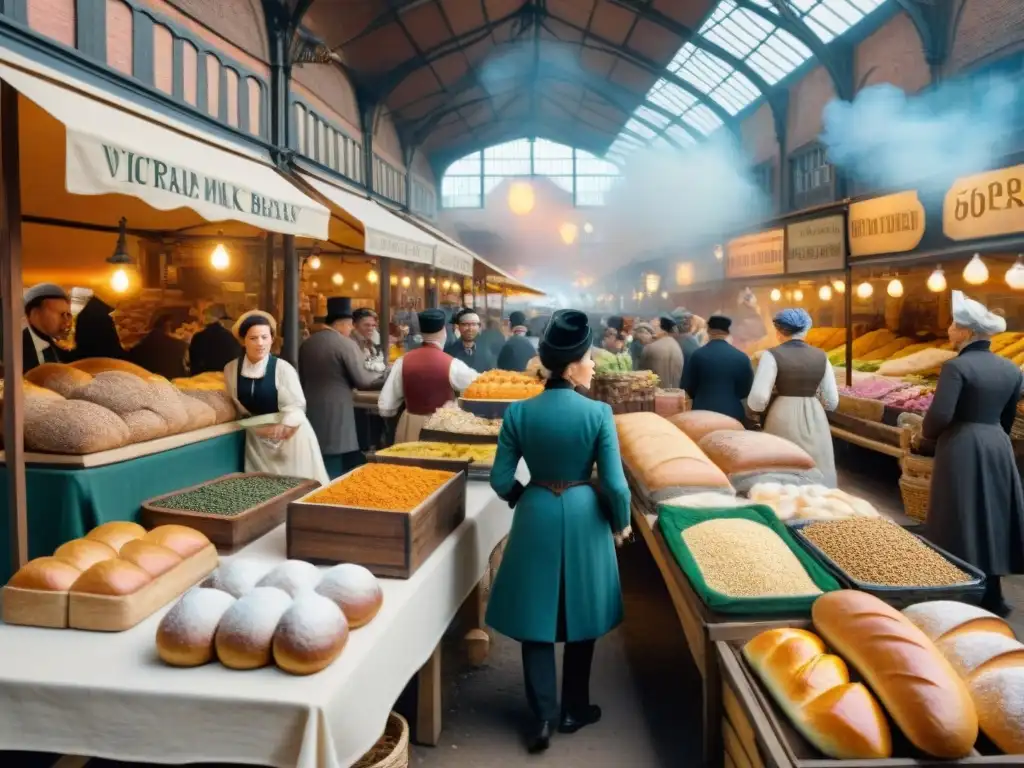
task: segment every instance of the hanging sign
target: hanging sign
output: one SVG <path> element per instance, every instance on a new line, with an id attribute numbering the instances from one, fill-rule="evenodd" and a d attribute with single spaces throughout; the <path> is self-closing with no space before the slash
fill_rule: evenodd
<path id="1" fill-rule="evenodd" d="M 838 271 L 844 269 L 846 259 L 845 222 L 842 214 L 798 222 L 787 226 L 786 235 L 786 273 L 801 273 L 823 271 Z"/>
<path id="2" fill-rule="evenodd" d="M 784 247 L 785 231 L 781 228 L 735 238 L 726 244 L 726 278 L 735 278 L 767 276 L 783 274 L 785 265 L 784 256 Z"/>
<path id="3" fill-rule="evenodd" d="M 850 255 L 854 258 L 885 254 L 909 252 L 918 247 L 925 233 L 925 212 L 916 191 L 907 191 L 850 204 L 849 212 L 849 231 Z"/>
<path id="4" fill-rule="evenodd" d="M 473 275 L 473 258 L 463 251 L 440 240 L 434 254 L 434 265 L 436 269 L 461 275 Z"/>
<path id="5" fill-rule="evenodd" d="M 958 179 L 945 196 L 943 210 L 943 232 L 951 240 L 961 241 L 1024 233 L 1024 164 Z"/>

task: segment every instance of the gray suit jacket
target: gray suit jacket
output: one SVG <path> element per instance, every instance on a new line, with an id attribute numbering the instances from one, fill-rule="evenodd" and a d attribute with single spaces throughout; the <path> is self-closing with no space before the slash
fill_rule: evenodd
<path id="1" fill-rule="evenodd" d="M 364 357 L 357 343 L 331 328 L 326 328 L 313 334 L 301 346 L 299 351 L 298 370 L 307 404 L 306 414 L 315 432 L 323 455 L 328 456 L 359 450 L 353 407 L 353 389 L 373 389 L 381 383 L 383 375 L 367 370 L 364 364 Z"/>
<path id="2" fill-rule="evenodd" d="M 652 370 L 660 378 L 660 388 L 680 388 L 684 363 L 682 350 L 679 343 L 672 337 L 667 335 L 653 341 L 644 348 L 640 358 L 640 370 Z"/>

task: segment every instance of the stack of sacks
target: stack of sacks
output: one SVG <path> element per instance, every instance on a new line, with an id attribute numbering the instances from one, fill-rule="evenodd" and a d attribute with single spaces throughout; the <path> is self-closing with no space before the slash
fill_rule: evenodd
<path id="1" fill-rule="evenodd" d="M 675 415 L 669 418 L 670 422 L 683 432 L 692 440 L 699 443 L 702 438 L 710 433 L 725 430 L 743 431 L 744 427 L 741 422 L 729 416 L 712 411 L 702 410 L 693 410 Z"/>
<path id="2" fill-rule="evenodd" d="M 787 485 L 775 482 L 767 482 L 754 485 L 747 494 L 750 500 L 770 507 L 780 520 L 805 520 L 838 519 L 853 517 L 878 517 L 880 513 L 868 502 L 838 489 L 830 489 L 821 485 Z"/>
<path id="3" fill-rule="evenodd" d="M 763 432 L 722 430 L 705 435 L 699 442 L 699 447 L 709 459 L 727 475 L 732 486 L 740 493 L 745 493 L 758 483 L 769 482 L 802 485 L 820 483 L 823 479 L 812 457 L 800 447 L 783 438 Z"/>
<path id="4" fill-rule="evenodd" d="M 623 462 L 633 483 L 642 497 L 638 501 L 649 506 L 655 506 L 663 500 L 676 497 L 682 494 L 715 491 L 734 494 L 726 475 L 708 459 L 695 442 L 665 419 L 650 411 L 618 415 L 615 419 Z"/>

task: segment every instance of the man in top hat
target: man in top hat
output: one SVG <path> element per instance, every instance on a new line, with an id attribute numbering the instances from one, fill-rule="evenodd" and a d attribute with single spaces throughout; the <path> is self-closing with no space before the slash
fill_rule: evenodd
<path id="1" fill-rule="evenodd" d="M 732 345 L 730 339 L 731 319 L 721 315 L 712 315 L 707 322 L 709 340 L 707 344 L 697 349 L 686 359 L 682 379 L 682 387 L 693 401 L 692 409 L 718 412 L 743 422 L 745 418 L 744 401 L 750 393 L 754 375 L 750 360 L 747 355 Z"/>
<path id="2" fill-rule="evenodd" d="M 479 375 L 477 371 L 444 351 L 446 338 L 446 315 L 441 309 L 428 309 L 418 314 L 423 346 L 411 351 L 396 361 L 378 399 L 379 413 L 386 418 L 396 415 L 404 403 L 405 409 L 399 420 L 394 443 L 413 442 L 418 440 L 423 426 L 433 413 L 455 397 L 455 393 L 465 390 Z"/>
<path id="3" fill-rule="evenodd" d="M 536 349 L 527 337 L 527 330 L 525 314 L 519 311 L 513 311 L 508 318 L 512 334 L 502 347 L 497 359 L 497 369 L 524 372 L 529 362 L 536 353 Z"/>
<path id="4" fill-rule="evenodd" d="M 672 317 L 666 315 L 658 318 L 653 325 L 655 330 L 655 339 L 645 347 L 641 353 L 640 362 L 640 369 L 653 371 L 659 378 L 661 388 L 676 388 L 680 386 L 683 369 L 683 355 L 680 345 L 672 335 L 676 327 L 676 323 Z"/>
<path id="5" fill-rule="evenodd" d="M 492 370 L 496 365 L 495 356 L 489 348 L 479 343 L 479 337 L 481 333 L 481 320 L 479 315 L 474 309 L 464 308 L 456 315 L 455 320 L 459 333 L 459 338 L 450 342 L 444 350 L 448 354 L 480 373 Z"/>
<path id="6" fill-rule="evenodd" d="M 358 437 L 354 407 L 353 390 L 379 389 L 385 374 L 368 369 L 358 343 L 351 338 L 352 324 L 351 299 L 331 296 L 328 300 L 325 321 L 300 347 L 298 361 L 299 378 L 306 398 L 306 415 L 316 435 L 328 474 L 333 479 L 363 463 Z"/>
<path id="7" fill-rule="evenodd" d="M 194 376 L 209 372 L 222 372 L 227 363 L 241 355 L 242 349 L 235 336 L 225 324 L 229 319 L 224 304 L 216 303 L 207 307 L 204 313 L 205 327 L 193 335 L 189 345 L 189 363 L 190 375 Z"/>
<path id="8" fill-rule="evenodd" d="M 73 318 L 68 294 L 59 286 L 51 283 L 42 283 L 33 286 L 26 290 L 24 296 L 24 309 L 27 325 L 23 333 L 23 374 L 45 362 L 69 362 L 70 354 L 56 346 L 55 341 L 67 337 L 71 330 Z"/>

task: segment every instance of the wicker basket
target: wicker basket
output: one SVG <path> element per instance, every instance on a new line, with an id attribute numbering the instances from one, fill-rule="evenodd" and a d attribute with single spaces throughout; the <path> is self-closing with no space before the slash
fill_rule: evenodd
<path id="1" fill-rule="evenodd" d="M 656 387 L 653 381 L 638 378 L 635 374 L 623 373 L 619 374 L 604 374 L 594 377 L 589 392 L 591 398 L 608 403 L 611 407 L 614 414 L 619 414 L 655 410 Z"/>
<path id="2" fill-rule="evenodd" d="M 373 748 L 355 763 L 354 768 L 408 768 L 409 762 L 409 724 L 401 715 L 392 711 L 389 716 L 385 731 Z M 391 749 L 384 753 L 383 747 L 387 745 L 394 745 Z"/>
<path id="3" fill-rule="evenodd" d="M 930 480 L 905 475 L 899 479 L 899 485 L 906 515 L 922 523 L 926 522 L 930 496 Z"/>
<path id="4" fill-rule="evenodd" d="M 900 436 L 900 445 L 903 451 L 903 455 L 900 460 L 900 466 L 905 477 L 930 483 L 933 470 L 934 458 L 918 454 L 913 451 L 913 438 L 916 431 L 908 427 L 903 427 Z"/>

